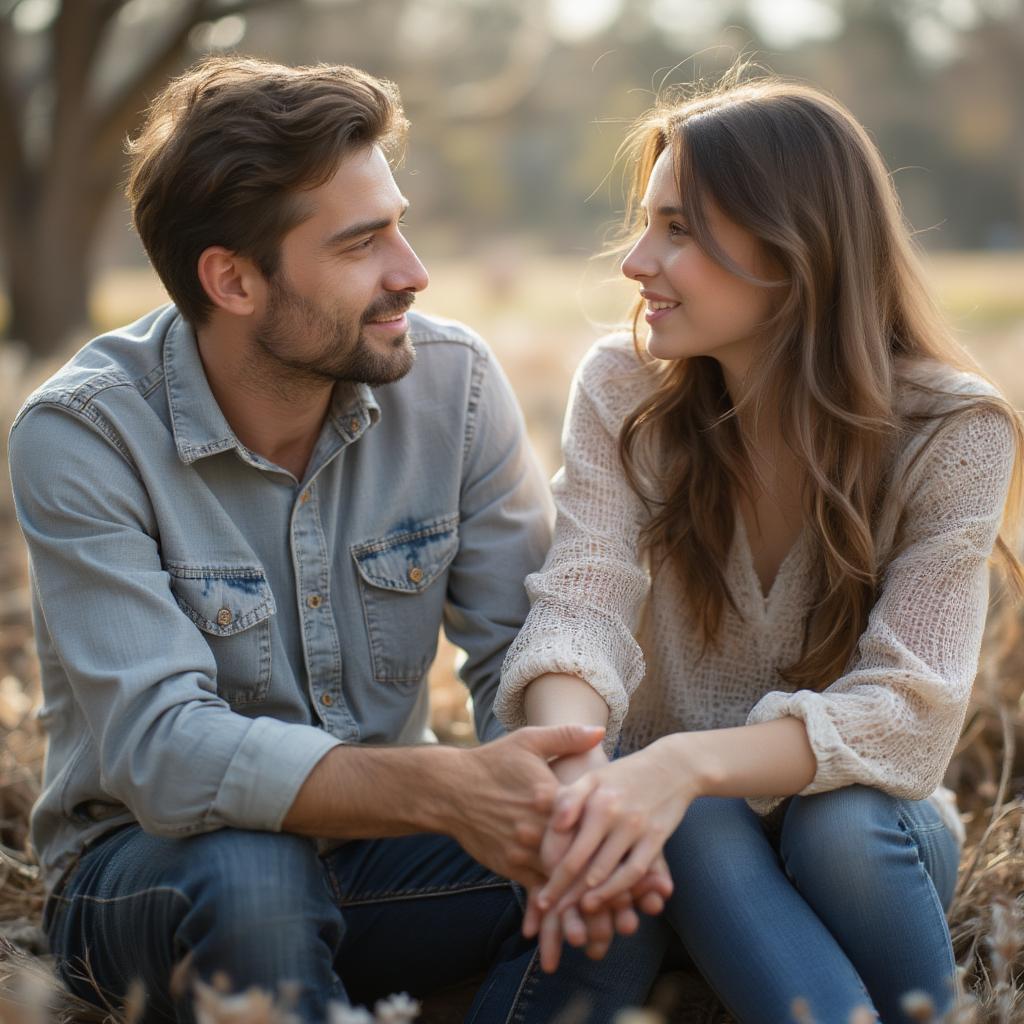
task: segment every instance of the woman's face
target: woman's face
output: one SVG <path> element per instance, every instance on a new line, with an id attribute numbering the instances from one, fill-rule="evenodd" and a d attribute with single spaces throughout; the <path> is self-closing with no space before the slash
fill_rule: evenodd
<path id="1" fill-rule="evenodd" d="M 651 355 L 664 360 L 707 355 L 720 360 L 727 375 L 742 378 L 754 357 L 764 324 L 771 316 L 776 290 L 749 283 L 713 261 L 689 234 L 674 173 L 671 149 L 664 150 L 655 163 L 642 204 L 647 220 L 645 230 L 622 262 L 622 273 L 640 284 L 650 331 L 646 346 Z M 753 235 L 724 216 L 714 203 L 706 202 L 706 216 L 717 244 L 741 268 L 763 279 L 774 276 L 764 264 L 760 245 Z"/>

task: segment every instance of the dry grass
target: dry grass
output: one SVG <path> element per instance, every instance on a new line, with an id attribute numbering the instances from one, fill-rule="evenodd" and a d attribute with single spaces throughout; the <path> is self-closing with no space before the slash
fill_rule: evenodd
<path id="1" fill-rule="evenodd" d="M 949 924 L 967 998 L 949 1019 L 960 1024 L 1024 1024 L 1024 640 L 1019 612 L 1004 608 L 993 618 L 965 731 L 948 776 L 963 809 L 969 835 Z M 41 886 L 27 846 L 27 813 L 38 791 L 44 741 L 31 713 L 38 698 L 38 667 L 33 653 L 24 555 L 5 486 L 0 492 L 0 1024 L 44 1024 L 80 1021 L 92 1024 L 127 1024 L 138 1017 L 137 993 L 125 1005 L 100 1011 L 71 999 L 57 986 L 41 951 Z M 577 260 L 536 259 L 510 248 L 482 260 L 435 266 L 432 288 L 420 305 L 429 311 L 453 312 L 480 329 L 491 340 L 520 397 L 534 444 L 549 471 L 558 464 L 558 436 L 570 374 L 602 323 L 612 319 L 629 292 L 606 283 L 603 269 Z M 1024 276 L 1024 256 L 937 256 L 930 265 L 948 309 L 977 358 L 1014 401 L 1024 403 L 1024 375 L 1019 364 L 1024 328 L 1024 304 L 1018 284 Z M 706 988 L 692 976 L 674 975 L 664 978 L 649 1010 L 619 1024 L 654 1024 L 660 1020 L 719 1021 L 724 1018 Z M 453 675 L 457 652 L 443 641 L 431 677 L 434 729 L 445 741 L 473 742 L 464 691 Z M 151 277 L 127 272 L 110 276 L 96 294 L 95 313 L 100 324 L 122 323 L 163 300 Z M 197 992 L 201 1021 L 285 1023 L 290 1019 L 288 1002 L 250 993 L 241 1000 L 213 987 Z M 0 349 L 0 439 L 24 395 L 50 368 L 29 366 L 12 351 Z M 328 1024 L 368 1024 L 375 1016 L 338 1009 Z M 377 1020 L 398 1024 L 413 1017 L 392 1015 L 378 1007 Z M 917 1004 L 914 1019 L 932 1020 L 927 1005 Z M 582 1024 L 582 1015 L 567 1017 L 561 1024 Z"/>

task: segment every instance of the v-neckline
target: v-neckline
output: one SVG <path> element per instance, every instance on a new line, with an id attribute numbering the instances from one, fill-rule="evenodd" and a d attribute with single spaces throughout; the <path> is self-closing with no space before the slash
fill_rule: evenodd
<path id="1" fill-rule="evenodd" d="M 761 609 L 767 609 L 779 587 L 780 580 L 789 569 L 797 553 L 803 546 L 808 527 L 803 527 L 781 561 L 766 592 L 756 568 L 743 513 L 737 505 L 735 509 L 735 529 L 740 549 L 739 553 L 747 576 L 748 583 L 752 586 L 754 595 L 759 598 Z"/>

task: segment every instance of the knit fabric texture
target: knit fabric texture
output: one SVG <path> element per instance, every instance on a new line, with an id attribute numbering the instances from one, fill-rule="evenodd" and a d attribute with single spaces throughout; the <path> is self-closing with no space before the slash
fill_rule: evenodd
<path id="1" fill-rule="evenodd" d="M 717 643 L 702 653 L 702 637 L 673 570 L 659 572 L 652 581 L 639 550 L 639 534 L 649 514 L 624 477 L 617 444 L 623 420 L 653 388 L 651 366 L 640 364 L 629 337 L 615 336 L 597 343 L 576 372 L 563 439 L 564 465 L 552 482 L 558 511 L 554 542 L 542 570 L 526 578 L 532 608 L 523 629 L 508 652 L 494 709 L 509 729 L 524 725 L 523 690 L 535 677 L 555 671 L 584 678 L 610 708 L 606 748 L 629 754 L 667 733 L 754 724 L 793 715 L 803 720 L 817 761 L 816 775 L 802 796 L 860 783 L 901 798 L 924 799 L 939 786 L 962 728 L 977 666 L 987 609 L 989 559 L 1000 525 L 1015 456 L 1012 428 L 1004 415 L 987 407 L 907 429 L 893 447 L 885 505 L 879 517 L 877 541 L 895 551 L 886 568 L 868 624 L 843 673 L 820 692 L 790 687 L 778 672 L 798 659 L 821 565 L 813 537 L 806 527 L 784 560 L 766 597 L 756 572 L 740 513 L 724 574 L 737 609 L 725 605 Z M 974 375 L 944 369 L 942 388 L 963 396 L 995 394 L 990 385 Z M 897 402 L 901 413 L 934 412 L 942 398 L 904 387 Z M 755 811 L 767 814 L 779 801 L 750 800 Z"/>

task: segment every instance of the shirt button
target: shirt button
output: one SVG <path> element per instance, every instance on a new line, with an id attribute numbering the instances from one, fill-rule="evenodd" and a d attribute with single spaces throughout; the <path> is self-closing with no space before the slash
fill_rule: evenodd
<path id="1" fill-rule="evenodd" d="M 300 504 L 306 504 L 309 500 L 311 495 L 309 489 L 303 491 L 300 497 Z"/>
<path id="2" fill-rule="evenodd" d="M 307 606 L 312 609 L 315 609 L 320 607 L 322 603 L 322 597 L 316 593 L 307 597 Z"/>
<path id="3" fill-rule="evenodd" d="M 323 693 L 320 698 L 322 705 L 329 707 L 333 705 L 333 699 L 329 693 Z"/>
<path id="4" fill-rule="evenodd" d="M 350 419 L 349 428 L 351 433 L 357 433 L 360 427 L 360 422 L 357 418 Z"/>
<path id="5" fill-rule="evenodd" d="M 423 572 L 421 568 L 416 565 L 408 570 L 408 579 L 415 584 L 419 584 L 423 578 Z"/>
<path id="6" fill-rule="evenodd" d="M 221 608 L 218 612 L 216 622 L 223 627 L 228 626 L 233 620 L 233 613 L 227 608 Z"/>

